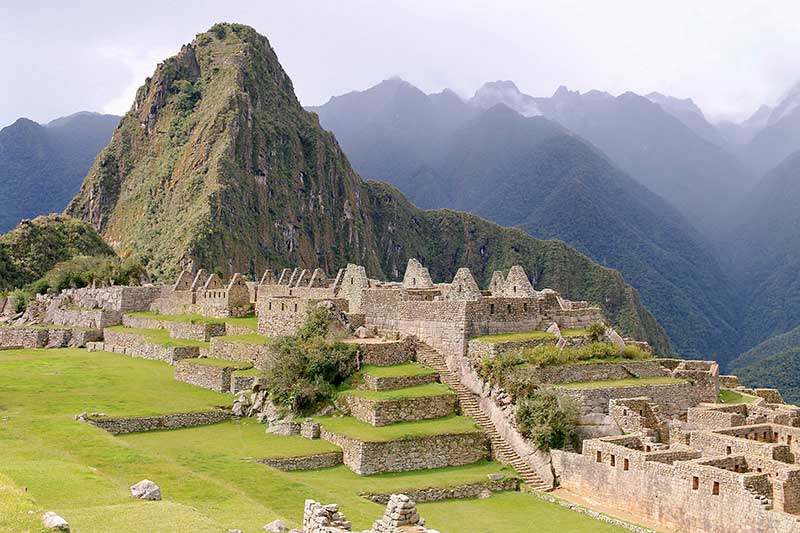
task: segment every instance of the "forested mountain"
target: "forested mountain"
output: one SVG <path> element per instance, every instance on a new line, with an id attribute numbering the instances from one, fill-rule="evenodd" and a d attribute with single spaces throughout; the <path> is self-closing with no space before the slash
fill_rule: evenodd
<path id="1" fill-rule="evenodd" d="M 382 160 L 380 146 L 361 144 L 361 139 L 414 136 L 413 123 L 402 116 L 403 111 L 391 97 L 384 100 L 384 115 L 393 119 L 382 124 L 369 118 L 375 116 L 375 88 L 347 95 L 350 105 L 347 113 L 332 113 L 327 106 L 340 100 L 336 98 L 318 109 L 322 125 L 338 135 L 369 122 L 373 134 L 361 137 L 341 136 L 342 145 L 347 153 L 371 155 L 370 167 L 355 167 L 367 177 L 381 176 L 400 188 L 415 204 L 429 208 L 444 207 L 470 211 L 504 225 L 518 227 L 538 238 L 559 238 L 603 264 L 619 270 L 641 292 L 643 300 L 664 325 L 680 353 L 697 357 L 724 356 L 735 353 L 732 301 L 727 282 L 707 243 L 675 209 L 616 167 L 597 149 L 559 125 L 543 117 L 523 117 L 502 103 L 477 114 L 468 110 L 469 119 L 457 128 L 422 151 L 406 144 L 401 159 L 420 163 L 416 172 L 373 165 Z M 435 104 L 430 101 L 410 112 L 413 117 L 428 113 Z M 361 116 L 356 98 L 363 94 L 370 117 Z M 503 81 L 502 90 L 512 91 L 516 88 Z M 412 124 L 406 131 L 398 131 L 398 124 Z"/>
<path id="2" fill-rule="evenodd" d="M 451 277 L 459 266 L 468 266 L 485 285 L 492 270 L 520 263 L 536 278 L 537 286 L 548 285 L 570 297 L 598 302 L 623 332 L 648 339 L 659 353 L 672 352 L 665 332 L 640 302 L 637 292 L 624 283 L 619 273 L 591 262 L 587 257 L 560 242 L 536 240 L 518 230 L 504 228 L 469 214 L 447 211 L 422 211 L 410 204 L 397 190 L 378 182 L 363 182 L 351 167 L 334 136 L 321 128 L 315 114 L 304 111 L 268 40 L 247 26 L 219 23 L 161 64 L 138 91 L 135 101 L 106 148 L 100 153 L 67 212 L 92 223 L 123 255 L 139 253 L 153 275 L 169 280 L 183 264 L 259 275 L 265 267 L 320 266 L 332 273 L 349 262 L 363 263 L 370 275 L 398 280 L 408 257 L 419 257 L 439 280 Z M 444 106 L 455 103 L 446 94 L 433 99 Z"/>
<path id="3" fill-rule="evenodd" d="M 82 180 L 97 154 L 108 142 L 119 120 L 116 116 L 83 112 L 57 119 L 44 125 L 22 118 L 0 131 L 0 234 L 16 226 L 22 218 L 32 218 L 36 215 L 62 211 L 79 188 Z"/>
<path id="4" fill-rule="evenodd" d="M 682 99 L 673 97 L 656 92 L 652 92 L 644 96 L 649 100 L 660 105 L 662 109 L 679 120 L 696 134 L 700 137 L 717 145 L 723 148 L 728 149 L 729 142 L 724 138 L 716 127 L 707 121 L 703 112 L 690 98 Z"/>
<path id="5" fill-rule="evenodd" d="M 787 332 L 770 338 L 736 358 L 731 364 L 731 371 L 739 376 L 746 385 L 754 387 L 780 388 L 785 400 L 792 403 L 800 403 L 800 326 Z"/>

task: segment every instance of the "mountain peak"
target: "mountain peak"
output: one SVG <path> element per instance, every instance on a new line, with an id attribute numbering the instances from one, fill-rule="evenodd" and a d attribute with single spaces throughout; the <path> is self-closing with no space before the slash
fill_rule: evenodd
<path id="1" fill-rule="evenodd" d="M 480 87 L 470 101 L 472 104 L 484 109 L 488 109 L 500 103 L 504 104 L 525 117 L 537 116 L 542 114 L 537 105 L 534 98 L 528 95 L 521 93 L 514 82 L 507 80 L 505 81 L 496 81 L 486 83 Z"/>

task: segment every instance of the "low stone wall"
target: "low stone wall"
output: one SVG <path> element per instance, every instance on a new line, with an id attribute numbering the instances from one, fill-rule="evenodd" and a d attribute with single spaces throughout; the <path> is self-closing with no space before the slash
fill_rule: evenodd
<path id="1" fill-rule="evenodd" d="M 401 340 L 369 339 L 356 339 L 347 341 L 358 345 L 360 349 L 360 357 L 362 365 L 389 366 L 400 364 L 414 359 L 416 354 L 415 345 L 415 340 L 411 337 L 407 337 Z"/>
<path id="2" fill-rule="evenodd" d="M 229 419 L 232 415 L 229 410 L 218 409 L 213 411 L 188 413 L 180 413 L 156 416 L 142 417 L 88 417 L 86 422 L 115 435 L 130 433 L 163 430 L 170 430 L 218 423 Z"/>
<path id="3" fill-rule="evenodd" d="M 226 334 L 226 328 L 224 323 L 200 323 L 196 324 L 185 322 L 169 322 L 168 329 L 172 338 L 185 339 L 208 342 L 214 336 L 221 336 Z"/>
<path id="4" fill-rule="evenodd" d="M 182 359 L 198 358 L 201 354 L 200 347 L 190 346 L 167 347 L 147 341 L 137 334 L 113 330 L 106 328 L 104 332 L 104 342 L 94 345 L 93 349 L 108 351 L 146 359 L 163 361 L 173 364 Z"/>
<path id="5" fill-rule="evenodd" d="M 0 347 L 11 348 L 25 348 L 29 349 L 42 348 L 84 347 L 88 343 L 102 339 L 102 331 L 95 329 L 88 329 L 73 327 L 56 326 L 52 327 L 23 327 L 0 327 Z"/>
<path id="6" fill-rule="evenodd" d="M 377 401 L 349 394 L 342 395 L 344 400 L 352 416 L 374 426 L 382 426 L 398 422 L 404 422 L 440 418 L 454 413 L 458 400 L 454 393 L 440 395 L 391 400 Z"/>
<path id="7" fill-rule="evenodd" d="M 231 376 L 230 387 L 230 393 L 237 393 L 241 391 L 249 390 L 253 390 L 254 387 L 259 376 L 245 375 L 238 375 L 234 372 Z"/>
<path id="8" fill-rule="evenodd" d="M 122 325 L 126 327 L 138 329 L 168 329 L 169 321 L 153 317 L 143 317 L 127 315 L 123 315 L 122 320 Z"/>
<path id="9" fill-rule="evenodd" d="M 363 385 L 361 388 L 369 390 L 380 391 L 393 390 L 438 382 L 440 376 L 436 373 L 425 374 L 404 376 L 375 376 L 367 374 L 363 374 Z"/>
<path id="10" fill-rule="evenodd" d="M 597 381 L 636 378 L 643 378 L 669 376 L 668 371 L 663 368 L 656 359 L 649 361 L 632 361 L 621 363 L 600 363 L 544 366 L 530 370 L 531 375 L 536 378 L 542 383 L 565 383 L 589 381 Z"/>
<path id="11" fill-rule="evenodd" d="M 660 412 L 668 416 L 677 416 L 684 415 L 689 408 L 703 402 L 712 402 L 716 400 L 716 392 L 714 388 L 686 382 L 687 383 L 641 385 L 622 387 L 615 387 L 584 389 L 576 389 L 564 387 L 554 387 L 558 392 L 562 392 L 577 400 L 582 405 L 582 414 L 587 415 L 594 413 L 609 414 L 609 400 L 627 398 L 648 397 L 660 407 Z"/>
<path id="12" fill-rule="evenodd" d="M 214 366 L 200 363 L 190 359 L 185 359 L 176 362 L 174 378 L 179 381 L 218 392 L 231 392 L 232 373 L 239 368 L 233 366 L 225 367 Z"/>
<path id="13" fill-rule="evenodd" d="M 224 335 L 232 336 L 241 335 L 245 335 L 250 334 L 257 333 L 257 330 L 252 329 L 245 326 L 240 326 L 232 324 L 225 322 L 225 331 Z"/>
<path id="14" fill-rule="evenodd" d="M 111 286 L 113 287 L 94 288 L 68 289 L 62 292 L 62 296 L 68 297 L 77 307 L 103 309 L 109 311 L 117 311 L 123 313 L 148 310 L 151 304 L 156 298 L 160 297 L 165 289 L 161 286 Z"/>
<path id="15" fill-rule="evenodd" d="M 321 438 L 342 448 L 344 464 L 359 475 L 369 475 L 378 473 L 407 471 L 470 464 L 489 456 L 489 445 L 486 435 L 479 431 L 456 434 L 443 434 L 417 438 L 380 442 L 364 442 L 330 432 L 323 427 L 321 431 Z"/>
<path id="16" fill-rule="evenodd" d="M 476 498 L 486 491 L 494 492 L 519 491 L 520 482 L 519 478 L 506 478 L 498 481 L 486 481 L 448 487 L 432 487 L 417 489 L 405 490 L 401 492 L 418 503 L 457 499 Z M 383 493 L 360 492 L 359 496 L 376 503 L 384 504 L 388 503 L 391 494 Z"/>
<path id="17" fill-rule="evenodd" d="M 502 354 L 532 348 L 536 346 L 547 344 L 556 344 L 557 338 L 554 336 L 549 338 L 544 338 L 521 341 L 499 342 L 489 342 L 477 339 L 469 340 L 467 347 L 467 354 L 470 360 L 474 362 L 486 358 L 492 358 Z M 565 336 L 564 339 L 568 347 L 577 347 L 588 343 L 590 339 L 586 336 Z"/>
<path id="18" fill-rule="evenodd" d="M 118 311 L 112 311 L 100 309 L 92 309 L 72 308 L 61 309 L 55 308 L 50 315 L 50 319 L 54 325 L 72 326 L 95 329 L 100 329 L 111 326 L 120 324 L 122 319 L 122 313 Z"/>
<path id="19" fill-rule="evenodd" d="M 230 341 L 217 337 L 212 337 L 210 342 L 209 355 L 214 358 L 235 361 L 249 361 L 259 365 L 274 356 L 270 348 L 266 345 L 255 344 L 242 342 Z"/>
<path id="20" fill-rule="evenodd" d="M 49 334 L 46 329 L 36 328 L 14 327 L 0 327 L 0 345 L 5 347 L 24 348 L 44 348 L 47 344 Z"/>
<path id="21" fill-rule="evenodd" d="M 343 452 L 338 451 L 324 453 L 306 456 L 263 459 L 256 460 L 258 462 L 282 471 L 313 470 L 327 468 L 339 465 L 343 463 Z"/>

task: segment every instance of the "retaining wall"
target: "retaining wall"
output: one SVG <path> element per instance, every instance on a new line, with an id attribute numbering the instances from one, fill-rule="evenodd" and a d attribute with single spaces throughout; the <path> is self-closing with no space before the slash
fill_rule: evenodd
<path id="1" fill-rule="evenodd" d="M 375 376 L 367 374 L 363 374 L 363 385 L 361 388 L 369 390 L 380 391 L 393 390 L 421 385 L 431 383 L 439 382 L 439 374 L 435 373 L 426 374 L 403 376 Z"/>
<path id="2" fill-rule="evenodd" d="M 332 467 L 342 464 L 343 460 L 343 453 L 339 451 L 330 452 L 306 456 L 262 459 L 256 461 L 282 471 L 313 470 Z"/>
<path id="3" fill-rule="evenodd" d="M 374 426 L 382 426 L 398 422 L 404 422 L 440 418 L 452 414 L 455 410 L 457 403 L 457 395 L 449 394 L 392 400 L 386 400 L 378 401 L 364 398 L 346 393 L 343 398 L 352 416 Z"/>
<path id="4" fill-rule="evenodd" d="M 219 423 L 232 417 L 231 411 L 219 409 L 214 411 L 170 414 L 166 415 L 143 417 L 87 417 L 86 422 L 115 435 L 127 433 L 177 429 Z"/>

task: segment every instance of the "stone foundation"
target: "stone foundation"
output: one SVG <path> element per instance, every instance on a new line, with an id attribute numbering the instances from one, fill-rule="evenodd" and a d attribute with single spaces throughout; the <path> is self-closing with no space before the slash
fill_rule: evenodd
<path id="1" fill-rule="evenodd" d="M 23 327 L 0 327 L 0 347 L 13 348 L 24 348 L 28 349 L 43 348 L 84 347 L 89 343 L 101 340 L 103 336 L 101 330 L 59 326 L 47 327 Z"/>
<path id="2" fill-rule="evenodd" d="M 401 376 L 388 376 L 384 377 L 374 376 L 367 374 L 363 374 L 363 384 L 362 389 L 378 391 L 394 390 L 399 389 L 412 387 L 420 385 L 438 382 L 440 378 L 436 372 L 428 374 Z"/>
<path id="3" fill-rule="evenodd" d="M 375 426 L 382 426 L 398 422 L 405 422 L 439 418 L 447 416 L 455 412 L 458 401 L 454 393 L 440 395 L 419 397 L 394 400 L 383 400 L 379 401 L 365 398 L 350 394 L 346 394 L 342 397 L 353 417 Z"/>
<path id="4" fill-rule="evenodd" d="M 169 322 L 167 328 L 172 338 L 193 340 L 206 342 L 210 341 L 213 336 L 220 336 L 225 335 L 226 328 L 224 323 L 199 323 L 195 324 L 186 322 Z"/>
<path id="5" fill-rule="evenodd" d="M 100 309 L 67 308 L 65 309 L 54 309 L 49 317 L 54 325 L 73 326 L 94 329 L 101 329 L 111 326 L 120 324 L 122 319 L 122 313 L 118 311 L 111 311 Z"/>
<path id="6" fill-rule="evenodd" d="M 193 359 L 185 359 L 176 362 L 174 378 L 179 381 L 218 392 L 231 392 L 232 373 L 236 370 L 241 369 L 239 366 L 228 366 L 222 367 L 204 364 Z"/>
<path id="7" fill-rule="evenodd" d="M 259 365 L 273 357 L 271 349 L 266 345 L 232 341 L 229 341 L 219 337 L 212 337 L 210 342 L 209 355 L 214 358 L 235 361 L 249 361 L 257 365 Z"/>
<path id="8" fill-rule="evenodd" d="M 298 457 L 259 459 L 257 462 L 282 471 L 312 470 L 332 467 L 342 464 L 343 460 L 343 453 L 339 451 L 325 453 Z"/>
<path id="9" fill-rule="evenodd" d="M 414 359 L 416 354 L 414 338 L 408 337 L 402 340 L 368 339 L 348 339 L 346 342 L 359 345 L 361 362 L 364 365 L 387 366 L 391 366 L 403 363 Z"/>

